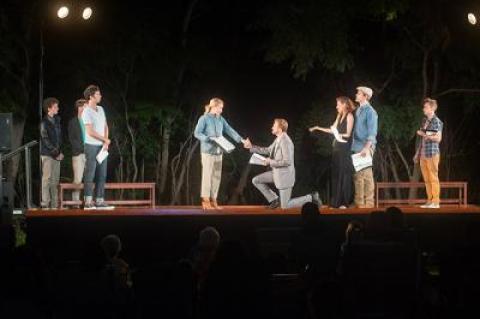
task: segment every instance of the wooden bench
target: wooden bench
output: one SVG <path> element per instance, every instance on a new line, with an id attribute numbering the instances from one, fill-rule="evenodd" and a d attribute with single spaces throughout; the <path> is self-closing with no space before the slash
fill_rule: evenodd
<path id="1" fill-rule="evenodd" d="M 155 183 L 105 183 L 105 190 L 118 190 L 131 189 L 140 190 L 138 189 L 148 190 L 149 198 L 145 199 L 110 200 L 106 199 L 105 202 L 112 205 L 117 206 L 134 206 L 155 208 Z M 65 206 L 72 205 L 82 205 L 84 201 L 65 200 L 64 191 L 67 190 L 81 190 L 84 188 L 84 184 L 63 183 L 59 183 L 59 206 L 62 210 Z"/>
<path id="2" fill-rule="evenodd" d="M 425 203 L 426 200 L 421 198 L 393 199 L 384 199 L 379 197 L 380 191 L 381 189 L 410 188 L 424 188 L 426 183 L 420 182 L 377 182 L 376 185 L 376 207 L 379 207 L 381 205 L 390 205 L 413 204 L 418 204 Z M 467 206 L 467 182 L 440 182 L 440 189 L 458 189 L 458 197 L 454 198 L 448 198 L 440 199 L 440 203 L 451 204 L 456 204 L 460 206 Z"/>

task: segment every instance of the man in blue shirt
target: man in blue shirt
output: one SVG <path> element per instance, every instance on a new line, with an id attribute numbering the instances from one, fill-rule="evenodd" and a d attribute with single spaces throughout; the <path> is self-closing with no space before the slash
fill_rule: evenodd
<path id="1" fill-rule="evenodd" d="M 358 86 L 355 100 L 360 104 L 355 113 L 355 125 L 353 133 L 352 148 L 352 153 L 360 153 L 363 157 L 369 154 L 373 156 L 377 140 L 376 139 L 378 127 L 378 114 L 369 102 L 373 94 L 372 89 L 364 86 Z M 354 179 L 355 193 L 354 202 L 356 207 L 361 208 L 374 208 L 374 186 L 373 167 L 371 166 L 354 173 Z"/>

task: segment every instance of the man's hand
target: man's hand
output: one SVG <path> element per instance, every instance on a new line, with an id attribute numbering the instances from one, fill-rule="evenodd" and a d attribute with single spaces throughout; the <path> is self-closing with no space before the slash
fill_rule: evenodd
<path id="1" fill-rule="evenodd" d="M 55 159 L 59 161 L 63 160 L 64 158 L 64 154 L 62 153 L 60 153 Z"/>
<path id="2" fill-rule="evenodd" d="M 244 148 L 249 149 L 253 148 L 252 147 L 252 144 L 250 140 L 249 139 L 249 138 L 243 140 L 242 141 Z"/>
<path id="3" fill-rule="evenodd" d="M 425 132 L 421 130 L 417 130 L 417 135 L 421 136 L 422 137 L 426 137 L 426 133 Z"/>
<path id="4" fill-rule="evenodd" d="M 365 147 L 361 150 L 360 154 L 362 157 L 366 157 L 369 153 L 370 152 L 370 148 L 366 147 Z"/>
<path id="5" fill-rule="evenodd" d="M 270 166 L 272 161 L 270 158 L 266 158 L 264 162 L 266 166 Z"/>
<path id="6" fill-rule="evenodd" d="M 415 163 L 416 165 L 419 161 L 419 157 L 418 153 L 416 153 L 413 158 L 414 165 Z"/>
<path id="7" fill-rule="evenodd" d="M 109 145 L 111 144 L 111 140 L 107 138 L 105 139 L 103 144 L 108 146 Z"/>

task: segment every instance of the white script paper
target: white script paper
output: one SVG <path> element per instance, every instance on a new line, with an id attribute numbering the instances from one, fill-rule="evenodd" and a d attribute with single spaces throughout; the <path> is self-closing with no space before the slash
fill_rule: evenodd
<path id="1" fill-rule="evenodd" d="M 107 150 L 102 148 L 102 150 L 97 154 L 96 158 L 98 163 L 101 164 L 109 154 Z"/>
<path id="2" fill-rule="evenodd" d="M 212 140 L 216 143 L 227 153 L 228 153 L 232 152 L 235 148 L 235 146 L 222 136 L 218 137 L 213 137 L 209 138 Z"/>
<path id="3" fill-rule="evenodd" d="M 249 161 L 250 164 L 266 166 L 266 162 L 265 164 L 266 158 L 256 153 L 254 153 L 251 157 Z"/>
<path id="4" fill-rule="evenodd" d="M 346 143 L 347 141 L 342 138 L 339 133 L 336 127 L 335 126 L 331 126 L 330 128 L 336 140 L 341 143 Z"/>
<path id="5" fill-rule="evenodd" d="M 365 168 L 369 167 L 373 165 L 373 162 L 371 154 L 367 154 L 365 157 L 361 156 L 361 153 L 357 153 L 352 155 L 351 154 L 353 165 L 354 167 L 356 172 L 357 172 Z"/>

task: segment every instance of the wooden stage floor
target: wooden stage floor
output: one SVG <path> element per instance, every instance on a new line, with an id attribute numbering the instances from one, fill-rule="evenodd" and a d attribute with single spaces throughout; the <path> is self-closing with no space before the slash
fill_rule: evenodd
<path id="1" fill-rule="evenodd" d="M 154 208 L 117 208 L 113 210 L 89 210 L 85 211 L 81 209 L 61 209 L 57 210 L 33 209 L 26 211 L 26 218 L 45 217 L 94 216 L 253 216 L 273 216 L 278 215 L 283 216 L 288 215 L 292 216 L 296 215 L 300 215 L 300 209 L 279 209 L 271 210 L 263 206 L 246 205 L 240 206 L 223 206 L 223 210 L 203 210 L 198 206 L 158 206 Z M 439 209 L 424 209 L 414 206 L 406 206 L 400 207 L 405 214 L 425 214 L 429 215 L 434 214 L 480 214 L 480 206 L 474 205 L 465 206 L 444 206 Z M 386 208 L 360 209 L 356 208 L 338 209 L 322 207 L 321 214 L 328 215 L 366 215 L 373 211 L 383 210 Z"/>

